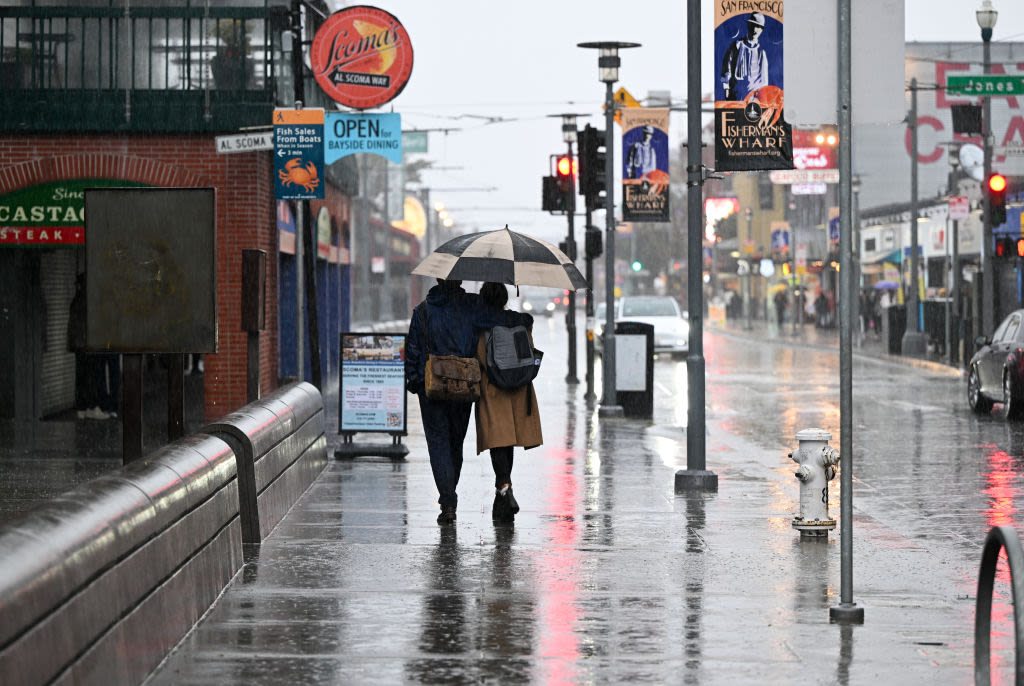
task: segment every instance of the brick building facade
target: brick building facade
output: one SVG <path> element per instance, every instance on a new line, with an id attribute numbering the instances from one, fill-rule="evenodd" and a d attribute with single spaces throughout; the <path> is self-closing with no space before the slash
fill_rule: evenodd
<path id="1" fill-rule="evenodd" d="M 205 384 L 205 417 L 209 421 L 246 404 L 246 334 L 240 328 L 241 258 L 242 249 L 266 250 L 266 331 L 260 337 L 260 385 L 264 392 L 277 387 L 279 377 L 278 322 L 278 232 L 273 193 L 271 152 L 216 155 L 212 135 L 108 135 L 80 134 L 71 136 L 0 135 L 0 198 L 32 187 L 74 181 L 99 180 L 146 186 L 177 187 L 214 187 L 216 191 L 218 350 L 205 358 L 205 375 L 216 382 Z M 73 397 L 59 387 L 68 380 L 59 370 L 74 362 L 65 338 L 67 294 L 74 290 L 74 273 L 84 270 L 84 236 L 62 235 L 62 242 L 33 243 L 39 236 L 26 234 L 2 238 L 4 269 L 12 279 L 19 279 L 22 298 L 10 298 L 15 312 L 5 311 L 6 333 L 0 333 L 0 349 L 10 352 L 8 366 L 0 372 L 10 398 L 0 399 L 0 414 L 26 419 L 42 417 L 62 408 Z M 48 266 L 54 256 L 63 267 L 57 277 Z M 43 222 L 27 221 L 27 225 L 47 226 L 45 212 Z M 12 225 L 11 216 L 0 224 Z"/>

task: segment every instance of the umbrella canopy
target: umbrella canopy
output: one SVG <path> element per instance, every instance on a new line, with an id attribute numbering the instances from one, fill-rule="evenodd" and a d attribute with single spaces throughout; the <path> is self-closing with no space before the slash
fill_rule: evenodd
<path id="1" fill-rule="evenodd" d="M 486 281 L 515 285 L 528 285 L 573 290 L 587 288 L 587 282 L 569 257 L 556 247 L 543 240 L 509 230 L 507 226 L 503 229 L 463 235 L 452 239 L 437 248 L 413 269 L 412 274 L 435 277 L 449 280 Z"/>
<path id="2" fill-rule="evenodd" d="M 879 290 L 895 290 L 899 288 L 899 284 L 893 281 L 889 280 L 883 280 L 875 283 L 874 285 L 874 289 Z"/>
<path id="3" fill-rule="evenodd" d="M 788 286 L 784 283 L 778 283 L 773 285 L 768 288 L 768 294 L 774 295 L 777 292 L 786 290 Z"/>

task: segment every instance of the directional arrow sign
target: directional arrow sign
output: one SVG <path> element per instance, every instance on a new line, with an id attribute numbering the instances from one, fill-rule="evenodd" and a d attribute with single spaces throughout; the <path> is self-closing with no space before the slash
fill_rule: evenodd
<path id="1" fill-rule="evenodd" d="M 980 96 L 984 97 L 991 96 L 1015 96 L 1024 94 L 1024 75 L 972 75 L 970 76 L 947 76 L 946 91 L 950 94 L 960 94 Z"/>
<path id="2" fill-rule="evenodd" d="M 325 182 L 323 177 L 324 157 L 324 110 L 320 108 L 304 109 L 275 109 L 273 113 L 275 162 L 275 198 L 280 200 L 297 199 L 323 199 Z"/>

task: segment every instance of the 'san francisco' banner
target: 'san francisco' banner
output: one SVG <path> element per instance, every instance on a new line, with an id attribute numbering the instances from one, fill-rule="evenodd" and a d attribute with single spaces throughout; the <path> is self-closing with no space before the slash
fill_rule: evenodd
<path id="1" fill-rule="evenodd" d="M 791 169 L 793 164 L 791 127 L 785 122 L 783 114 L 783 0 L 724 0 L 715 4 L 715 137 L 716 169 L 724 171 Z"/>
<path id="2" fill-rule="evenodd" d="M 618 110 L 621 114 L 623 171 L 622 217 L 624 221 L 653 222 L 669 222 L 669 177 L 668 144 L 669 108 L 641 108 L 637 107 Z"/>

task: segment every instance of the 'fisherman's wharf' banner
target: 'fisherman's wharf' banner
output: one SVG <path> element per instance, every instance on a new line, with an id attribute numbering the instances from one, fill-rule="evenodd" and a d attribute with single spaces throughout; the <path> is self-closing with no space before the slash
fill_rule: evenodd
<path id="1" fill-rule="evenodd" d="M 669 108 L 638 108 L 619 109 L 621 115 L 623 171 L 623 201 L 622 214 L 623 221 L 656 222 L 669 222 L 669 180 L 668 142 Z"/>
<path id="2" fill-rule="evenodd" d="M 721 0 L 715 4 L 715 147 L 716 169 L 723 171 L 793 169 L 791 126 L 783 118 L 783 0 Z"/>

